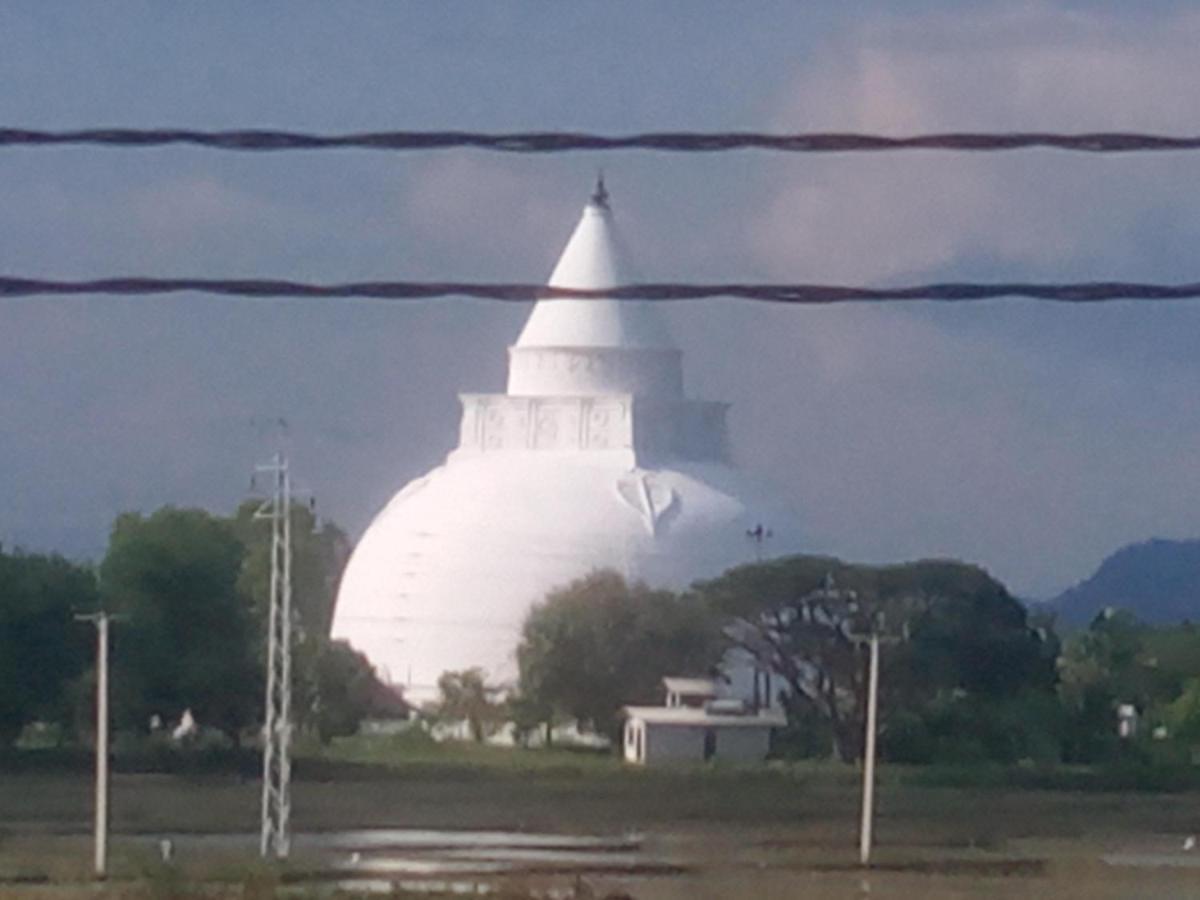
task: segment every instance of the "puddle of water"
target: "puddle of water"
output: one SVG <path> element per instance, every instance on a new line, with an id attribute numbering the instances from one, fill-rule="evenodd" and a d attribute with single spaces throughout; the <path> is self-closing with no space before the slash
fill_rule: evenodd
<path id="1" fill-rule="evenodd" d="M 1200 868 L 1200 855 L 1175 852 L 1177 853 L 1113 853 L 1105 855 L 1100 858 L 1107 864 L 1113 866 L 1123 866 L 1147 868 L 1159 868 L 1163 867 L 1178 868 Z"/>
<path id="2" fill-rule="evenodd" d="M 513 865 L 499 861 L 461 861 L 406 858 L 387 858 L 383 859 L 368 859 L 356 864 L 352 863 L 338 864 L 337 869 L 360 869 L 372 875 L 417 875 L 430 876 L 439 875 L 502 874 L 513 870 Z"/>
<path id="3" fill-rule="evenodd" d="M 497 893 L 497 888 L 491 884 L 465 881 L 414 880 L 358 879 L 347 879 L 330 884 L 334 890 L 357 894 L 392 894 L 398 891 L 436 895 L 485 896 Z"/>
<path id="4" fill-rule="evenodd" d="M 648 875 L 679 874 L 686 869 L 675 863 L 634 854 L 489 850 L 476 852 L 463 850 L 449 853 L 384 856 L 371 855 L 337 861 L 332 865 L 335 871 L 357 871 L 367 875 L 388 874 L 454 875 L 473 874 L 539 875 L 630 874 Z"/>
<path id="5" fill-rule="evenodd" d="M 503 831 L 470 831 L 387 829 L 297 834 L 293 845 L 319 848 L 324 847 L 359 850 L 382 849 L 435 849 L 455 847 L 484 848 L 591 849 L 632 850 L 641 846 L 641 835 L 603 836 L 513 832 Z"/>
<path id="6" fill-rule="evenodd" d="M 1102 861 L 1111 866 L 1146 868 L 1180 868 L 1185 869 L 1200 868 L 1200 848 L 1197 848 L 1194 837 L 1160 835 L 1127 845 L 1119 849 L 1101 856 Z"/>
<path id="7" fill-rule="evenodd" d="M 458 849 L 536 850 L 589 850 L 599 852 L 627 852 L 641 849 L 642 835 L 597 836 L 497 831 L 474 831 L 407 829 L 373 829 L 348 831 L 296 833 L 291 845 L 298 850 L 331 850 L 362 851 L 399 850 L 426 851 Z M 153 835 L 145 839 L 156 843 L 164 837 L 178 845 L 226 848 L 258 844 L 259 834 L 252 832 Z"/>
<path id="8" fill-rule="evenodd" d="M 577 835 L 499 831 L 462 831 L 415 829 L 376 829 L 295 834 L 292 850 L 307 855 L 316 868 L 301 876 L 307 880 L 368 882 L 376 886 L 395 883 L 395 877 L 412 879 L 423 886 L 450 878 L 459 890 L 476 893 L 487 885 L 457 878 L 495 878 L 508 875 L 671 875 L 685 871 L 676 862 L 641 853 L 643 838 L 639 835 Z M 244 832 L 195 835 L 169 835 L 180 855 L 202 850 L 251 848 L 257 845 L 259 835 Z M 161 836 L 145 836 L 145 841 L 157 843 Z"/>
<path id="9" fill-rule="evenodd" d="M 630 865 L 647 861 L 644 857 L 635 854 L 604 850 L 599 852 L 578 850 L 499 848 L 469 848 L 448 850 L 438 854 L 443 858 L 505 861 L 511 862 L 534 861 L 543 861 L 582 866 L 590 864 L 605 866 L 626 864 Z"/>

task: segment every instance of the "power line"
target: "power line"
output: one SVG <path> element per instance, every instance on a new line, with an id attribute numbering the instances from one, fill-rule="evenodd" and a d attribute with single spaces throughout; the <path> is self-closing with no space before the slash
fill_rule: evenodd
<path id="1" fill-rule="evenodd" d="M 329 134 L 260 129 L 214 130 L 149 128 L 103 128 L 68 130 L 0 129 L 0 147 L 94 145 L 128 149 L 181 145 L 231 151 L 266 152 L 304 150 L 354 149 L 384 151 L 424 151 L 466 148 L 497 152 L 533 154 L 578 151 L 648 150 L 652 151 L 706 153 L 752 150 L 794 153 L 835 153 L 927 150 L 981 152 L 1011 151 L 1037 148 L 1101 154 L 1141 152 L 1188 151 L 1200 149 L 1200 136 L 1178 136 L 1131 132 L 1060 133 L 1050 132 L 951 132 L 899 136 L 846 132 L 769 133 L 737 131 L 715 132 L 653 132 L 619 135 L 556 131 L 535 131 L 506 133 L 444 130 L 414 131 L 398 130 Z"/>
<path id="2" fill-rule="evenodd" d="M 604 290 L 579 290 L 547 287 L 543 284 L 497 282 L 382 281 L 327 283 L 272 279 L 242 279 L 123 277 L 92 280 L 58 280 L 0 276 L 0 299 L 55 295 L 105 295 L 138 296 L 190 292 L 249 299 L 362 299 L 401 301 L 459 297 L 522 303 L 541 298 L 608 298 L 627 300 L 682 301 L 716 298 L 730 298 L 788 305 L 826 305 L 851 302 L 968 302 L 1008 298 L 1081 304 L 1124 300 L 1158 302 L 1200 299 L 1200 282 L 1174 284 L 1114 281 L 1053 283 L 1007 282 L 951 282 L 891 287 L 807 284 L 658 282 L 626 285 Z"/>

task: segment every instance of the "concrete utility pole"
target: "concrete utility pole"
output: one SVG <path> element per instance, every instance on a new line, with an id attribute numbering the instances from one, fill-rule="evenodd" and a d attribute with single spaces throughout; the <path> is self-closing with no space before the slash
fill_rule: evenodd
<path id="1" fill-rule="evenodd" d="M 271 521 L 271 558 L 265 713 L 261 826 L 261 853 L 263 857 L 287 858 L 290 848 L 291 638 L 292 628 L 291 591 L 291 486 L 287 460 L 282 454 L 276 454 L 271 463 L 256 468 L 256 472 L 270 473 L 273 481 L 272 496 L 255 512 L 255 517 Z"/>
<path id="2" fill-rule="evenodd" d="M 75 620 L 92 622 L 97 630 L 96 736 L 95 751 L 95 812 L 94 835 L 94 869 L 97 879 L 106 878 L 107 870 L 108 796 L 109 772 L 108 648 L 109 644 L 109 623 L 116 618 L 103 610 L 97 613 L 76 615 Z"/>
<path id="3" fill-rule="evenodd" d="M 875 767 L 877 726 L 877 711 L 880 639 L 877 631 L 872 631 L 869 641 L 869 654 L 868 698 L 864 758 L 862 806 L 860 834 L 860 865 L 869 866 L 872 841 L 874 803 Z"/>
<path id="4" fill-rule="evenodd" d="M 878 613 L 872 620 L 870 631 L 865 634 L 846 632 L 849 638 L 859 644 L 866 643 L 869 649 L 868 682 L 864 750 L 862 801 L 860 833 L 860 865 L 869 866 L 873 840 L 874 801 L 878 697 L 881 643 L 897 643 L 901 637 L 885 637 L 881 635 L 882 615 Z"/>

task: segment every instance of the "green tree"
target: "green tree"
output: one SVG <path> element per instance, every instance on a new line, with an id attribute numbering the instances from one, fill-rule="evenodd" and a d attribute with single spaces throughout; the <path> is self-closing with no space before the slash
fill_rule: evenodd
<path id="1" fill-rule="evenodd" d="M 447 723 L 467 722 L 472 738 L 481 743 L 504 719 L 504 706 L 498 699 L 502 689 L 486 684 L 483 671 L 477 667 L 466 670 L 457 672 L 444 672 L 438 679 L 439 698 L 434 709 L 435 717 Z"/>
<path id="2" fill-rule="evenodd" d="M 861 743 L 859 721 L 863 683 L 862 653 L 851 636 L 851 626 L 859 611 L 857 605 L 858 572 L 840 561 L 830 557 L 798 556 L 731 569 L 719 578 L 697 585 L 702 596 L 729 624 L 727 631 L 734 643 L 750 655 L 758 666 L 781 677 L 788 686 L 783 698 L 790 720 L 810 719 L 813 713 L 828 724 L 834 754 L 846 759 L 854 758 Z"/>
<path id="3" fill-rule="evenodd" d="M 364 719 L 373 716 L 398 717 L 407 714 L 407 706 L 395 692 L 383 686 L 378 680 L 368 659 L 343 641 L 310 642 L 315 657 L 306 668 L 313 678 L 308 694 L 309 726 L 324 744 L 335 737 L 355 734 Z"/>
<path id="4" fill-rule="evenodd" d="M 1088 628 L 1069 637 L 1059 661 L 1060 691 L 1068 725 L 1065 756 L 1074 762 L 1099 762 L 1113 757 L 1123 745 L 1116 735 L 1116 711 L 1118 704 L 1131 704 L 1141 713 L 1144 723 L 1166 723 L 1170 735 L 1190 744 L 1195 734 L 1190 709 L 1196 698 L 1195 685 L 1200 682 L 1200 630 L 1190 623 L 1170 626 L 1151 627 L 1124 610 L 1109 608 L 1097 615 Z"/>
<path id="5" fill-rule="evenodd" d="M 697 599 L 651 588 L 639 583 L 629 584 L 615 571 L 598 571 L 552 592 L 527 615 L 517 653 L 520 701 L 547 718 L 566 717 L 615 739 L 619 731 L 619 711 L 626 704 L 655 702 L 664 675 L 704 674 L 719 662 L 725 645 L 719 623 Z"/>
<path id="6" fill-rule="evenodd" d="M 379 682 L 367 660 L 344 643 L 330 642 L 329 634 L 338 585 L 351 546 L 345 534 L 335 523 L 318 520 L 312 509 L 302 503 L 291 506 L 293 637 L 293 714 L 297 728 L 317 734 L 322 741 L 354 732 L 363 718 L 370 715 L 402 715 L 404 704 L 395 700 L 393 693 Z M 263 503 L 257 500 L 244 502 L 234 514 L 232 525 L 246 551 L 238 580 L 239 589 L 248 599 L 257 630 L 265 635 L 268 612 L 271 559 L 271 523 L 254 515 Z M 260 664 L 265 666 L 265 646 L 261 639 L 257 648 Z"/>
<path id="7" fill-rule="evenodd" d="M 1059 694 L 1066 714 L 1065 759 L 1070 762 L 1093 763 L 1108 759 L 1116 753 L 1119 743 L 1116 731 L 1116 708 L 1119 703 L 1129 703 L 1144 711 L 1152 704 L 1157 673 L 1149 666 L 1144 641 L 1149 629 L 1129 613 L 1109 608 L 1098 614 L 1086 630 L 1072 635 L 1065 643 L 1058 663 L 1060 679 Z"/>
<path id="8" fill-rule="evenodd" d="M 169 722 L 190 708 L 200 724 L 218 728 L 236 740 L 242 728 L 256 721 L 261 703 L 261 668 L 257 654 L 258 630 L 237 584 L 245 551 L 230 522 L 200 510 L 165 507 L 147 517 L 132 513 L 119 516 L 113 527 L 108 550 L 100 569 L 101 590 L 106 607 L 129 617 L 114 633 L 114 713 L 125 726 L 143 728 L 153 714 Z"/>
<path id="9" fill-rule="evenodd" d="M 81 675 L 91 657 L 91 626 L 73 621 L 74 613 L 95 610 L 99 601 L 93 573 L 60 557 L 6 552 L 0 549 L 0 745 L 11 744 L 27 723 L 38 719 L 66 724 L 71 717 L 67 708 L 71 682 Z"/>
<path id="10" fill-rule="evenodd" d="M 1200 746 L 1200 678 L 1191 678 L 1183 686 L 1180 694 L 1176 699 L 1166 706 L 1165 719 L 1172 737 L 1190 747 Z"/>
<path id="11" fill-rule="evenodd" d="M 982 569 L 955 561 L 929 560 L 890 566 L 853 565 L 831 557 L 797 556 L 737 568 L 697 588 L 719 613 L 729 618 L 728 635 L 763 667 L 780 675 L 786 683 L 785 701 L 791 721 L 810 721 L 814 715 L 828 724 L 833 754 L 847 761 L 857 758 L 861 751 L 865 702 L 865 653 L 859 638 L 874 627 L 906 639 L 884 651 L 881 706 L 885 750 L 903 748 L 901 740 L 888 741 L 889 731 L 907 737 L 910 748 L 929 717 L 944 718 L 947 711 L 995 700 L 1011 706 L 1024 691 L 1040 692 L 1052 701 L 1055 643 L 1029 625 L 1023 606 Z M 997 742 L 962 733 L 999 753 Z"/>
<path id="12" fill-rule="evenodd" d="M 349 555 L 350 545 L 345 533 L 334 523 L 318 520 L 308 505 L 294 504 L 291 509 L 292 569 L 292 601 L 297 625 L 304 633 L 323 636 L 329 634 L 339 580 Z M 238 583 L 244 594 L 250 598 L 258 617 L 265 622 L 269 597 L 271 526 L 268 520 L 254 517 L 262 502 L 254 499 L 240 505 L 233 518 L 233 529 L 245 548 L 245 555 Z"/>

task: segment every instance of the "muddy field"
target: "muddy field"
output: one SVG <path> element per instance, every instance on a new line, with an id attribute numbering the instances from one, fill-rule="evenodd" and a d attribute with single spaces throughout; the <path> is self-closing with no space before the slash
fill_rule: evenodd
<path id="1" fill-rule="evenodd" d="M 264 896 L 288 894 L 452 892 L 515 897 L 627 896 L 647 900 L 795 897 L 1026 897 L 1200 898 L 1200 851 L 1183 850 L 1185 838 L 1200 828 L 1200 795 L 1089 793 L 922 787 L 884 776 L 880 790 L 875 867 L 865 872 L 856 865 L 857 786 L 853 771 L 843 769 L 651 772 L 593 765 L 515 769 L 448 766 L 436 767 L 358 768 L 331 779 L 301 779 L 294 788 L 295 851 L 289 864 L 276 870 L 255 860 L 258 784 L 235 776 L 116 775 L 112 784 L 113 824 L 112 878 L 105 891 L 115 896 Z M 89 883 L 90 780 L 85 773 L 0 774 L 0 891 L 5 896 L 98 896 Z M 173 863 L 158 861 L 162 839 L 172 841 Z"/>

